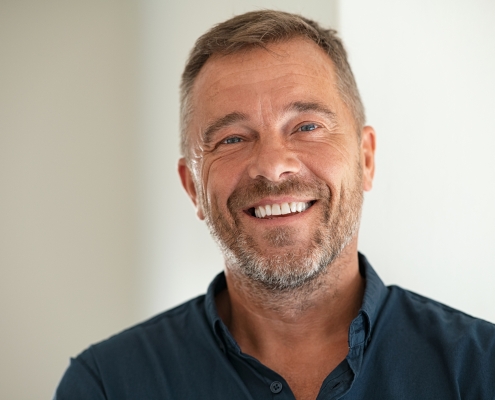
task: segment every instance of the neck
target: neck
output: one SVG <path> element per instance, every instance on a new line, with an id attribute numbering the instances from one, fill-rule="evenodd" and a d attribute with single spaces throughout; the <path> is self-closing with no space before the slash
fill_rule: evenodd
<path id="1" fill-rule="evenodd" d="M 364 281 L 359 273 L 356 240 L 353 240 L 335 261 L 319 276 L 299 288 L 289 291 L 273 291 L 234 270 L 226 269 L 227 289 L 216 298 L 220 316 L 244 352 L 252 355 L 263 361 L 263 358 L 270 358 L 268 352 L 281 347 L 295 350 L 305 348 L 309 342 L 321 346 L 344 342 L 347 351 L 347 335 L 350 324 L 357 314 L 362 301 L 364 289 Z"/>

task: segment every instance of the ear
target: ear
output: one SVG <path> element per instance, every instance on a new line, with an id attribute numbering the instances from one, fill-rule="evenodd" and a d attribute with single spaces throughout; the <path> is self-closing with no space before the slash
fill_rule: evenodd
<path id="1" fill-rule="evenodd" d="M 365 126 L 362 130 L 361 139 L 361 166 L 363 170 L 363 191 L 371 191 L 372 185 L 375 169 L 375 158 L 376 136 L 375 132 L 373 128 L 369 126 Z"/>
<path id="2" fill-rule="evenodd" d="M 191 199 L 196 209 L 197 215 L 200 220 L 204 220 L 204 214 L 201 206 L 199 202 L 197 193 L 196 188 L 191 171 L 187 165 L 185 158 L 180 158 L 178 164 L 178 170 L 181 180 L 183 186 L 187 193 Z"/>

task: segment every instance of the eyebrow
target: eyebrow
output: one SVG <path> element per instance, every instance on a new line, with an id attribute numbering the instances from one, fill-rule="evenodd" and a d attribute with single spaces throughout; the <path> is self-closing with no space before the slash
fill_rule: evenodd
<path id="1" fill-rule="evenodd" d="M 234 124 L 248 119 L 248 115 L 238 112 L 233 112 L 215 120 L 207 126 L 202 135 L 203 143 L 208 144 L 212 142 L 214 134 L 221 129 Z"/>
<path id="2" fill-rule="evenodd" d="M 298 102 L 293 102 L 287 105 L 284 110 L 286 112 L 294 111 L 302 113 L 307 112 L 315 112 L 324 116 L 335 122 L 336 114 L 331 110 L 323 104 L 318 102 L 306 102 L 296 101 Z"/>

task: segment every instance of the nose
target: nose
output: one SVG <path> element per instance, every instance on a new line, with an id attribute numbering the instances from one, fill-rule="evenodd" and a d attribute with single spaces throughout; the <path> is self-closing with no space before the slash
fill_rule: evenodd
<path id="1" fill-rule="evenodd" d="M 264 178 L 273 182 L 278 182 L 283 180 L 293 174 L 297 174 L 301 168 L 301 164 L 294 151 L 288 147 L 283 138 L 272 137 L 260 139 L 257 144 L 251 161 L 248 170 L 249 175 L 251 179 Z"/>

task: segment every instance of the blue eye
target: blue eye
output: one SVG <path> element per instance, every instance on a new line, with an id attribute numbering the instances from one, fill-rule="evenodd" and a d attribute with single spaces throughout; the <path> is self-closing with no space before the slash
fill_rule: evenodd
<path id="1" fill-rule="evenodd" d="M 317 125 L 315 124 L 306 124 L 301 126 L 300 126 L 299 130 L 302 131 L 312 131 L 316 129 L 317 127 Z"/>
<path id="2" fill-rule="evenodd" d="M 238 137 L 231 137 L 226 139 L 221 143 L 228 144 L 233 144 L 238 143 L 242 141 L 242 139 Z"/>

